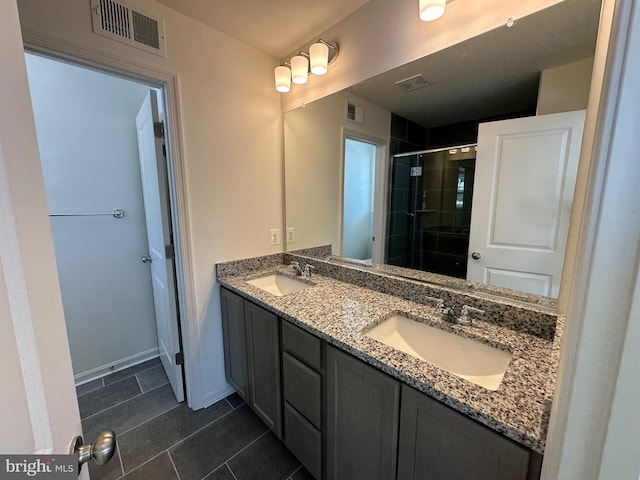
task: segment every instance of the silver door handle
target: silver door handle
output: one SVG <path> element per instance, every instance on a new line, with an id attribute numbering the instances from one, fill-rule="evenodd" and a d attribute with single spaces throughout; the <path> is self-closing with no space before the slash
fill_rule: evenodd
<path id="1" fill-rule="evenodd" d="M 481 253 L 476 251 L 472 253 L 471 256 L 474 260 L 479 260 L 481 257 Z"/>
<path id="2" fill-rule="evenodd" d="M 90 460 L 88 459 L 93 459 L 96 464 L 103 465 L 109 461 L 114 456 L 116 445 L 116 435 L 112 430 L 107 430 L 98 435 L 96 441 L 92 444 L 85 445 L 82 436 L 76 437 L 72 453 L 78 456 L 79 471 L 84 463 Z"/>
<path id="3" fill-rule="evenodd" d="M 152 258 L 149 256 L 143 256 L 142 258 L 142 262 L 146 264 L 147 263 L 152 263 Z"/>

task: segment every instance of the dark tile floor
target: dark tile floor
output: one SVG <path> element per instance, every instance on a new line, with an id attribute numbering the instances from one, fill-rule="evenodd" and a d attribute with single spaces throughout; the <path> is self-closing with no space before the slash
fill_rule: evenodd
<path id="1" fill-rule="evenodd" d="M 104 466 L 89 464 L 91 480 L 272 480 L 308 480 L 312 478 L 282 443 L 235 393 L 205 409 L 192 412 L 185 403 L 177 404 L 159 359 L 155 359 L 77 387 L 77 391 L 85 439 L 92 442 L 103 429 L 115 430 L 117 438 L 117 451 L 112 460 Z"/>

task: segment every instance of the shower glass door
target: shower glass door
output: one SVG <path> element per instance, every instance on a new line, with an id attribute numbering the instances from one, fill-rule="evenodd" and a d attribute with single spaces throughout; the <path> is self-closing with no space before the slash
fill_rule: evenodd
<path id="1" fill-rule="evenodd" d="M 475 145 L 462 146 L 397 155 L 392 158 L 392 165 L 386 263 L 436 273 L 465 278 L 466 270 L 475 164 Z"/>

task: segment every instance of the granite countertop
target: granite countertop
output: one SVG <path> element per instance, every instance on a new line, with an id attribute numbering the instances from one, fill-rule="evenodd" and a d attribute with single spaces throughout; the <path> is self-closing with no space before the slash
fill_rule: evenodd
<path id="1" fill-rule="evenodd" d="M 291 275 L 291 271 L 284 264 L 259 270 L 219 277 L 222 285 L 335 346 L 346 351 L 396 378 L 535 451 L 543 454 L 557 363 L 557 349 L 554 341 L 478 319 L 468 326 L 450 324 L 441 320 L 435 313 L 435 306 L 426 305 L 315 274 L 311 278 L 312 287 L 279 298 L 247 283 L 246 280 L 276 272 Z M 463 336 L 480 340 L 485 343 L 512 353 L 512 358 L 498 391 L 491 391 L 423 361 L 364 336 L 363 331 L 397 313 L 420 319 L 426 323 Z"/>

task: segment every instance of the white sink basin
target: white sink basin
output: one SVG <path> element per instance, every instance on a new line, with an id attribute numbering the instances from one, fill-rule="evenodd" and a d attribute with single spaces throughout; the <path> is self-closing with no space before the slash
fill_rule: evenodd
<path id="1" fill-rule="evenodd" d="M 312 285 L 284 275 L 276 274 L 270 274 L 265 276 L 246 281 L 247 283 L 263 290 L 276 296 L 283 296 L 292 293 L 311 287 Z"/>
<path id="2" fill-rule="evenodd" d="M 410 319 L 400 315 L 394 315 L 365 333 L 366 336 L 379 341 L 395 349 L 399 350 L 490 390 L 498 389 L 508 365 L 512 357 L 511 353 L 497 349 L 477 341 L 450 333 Z"/>

